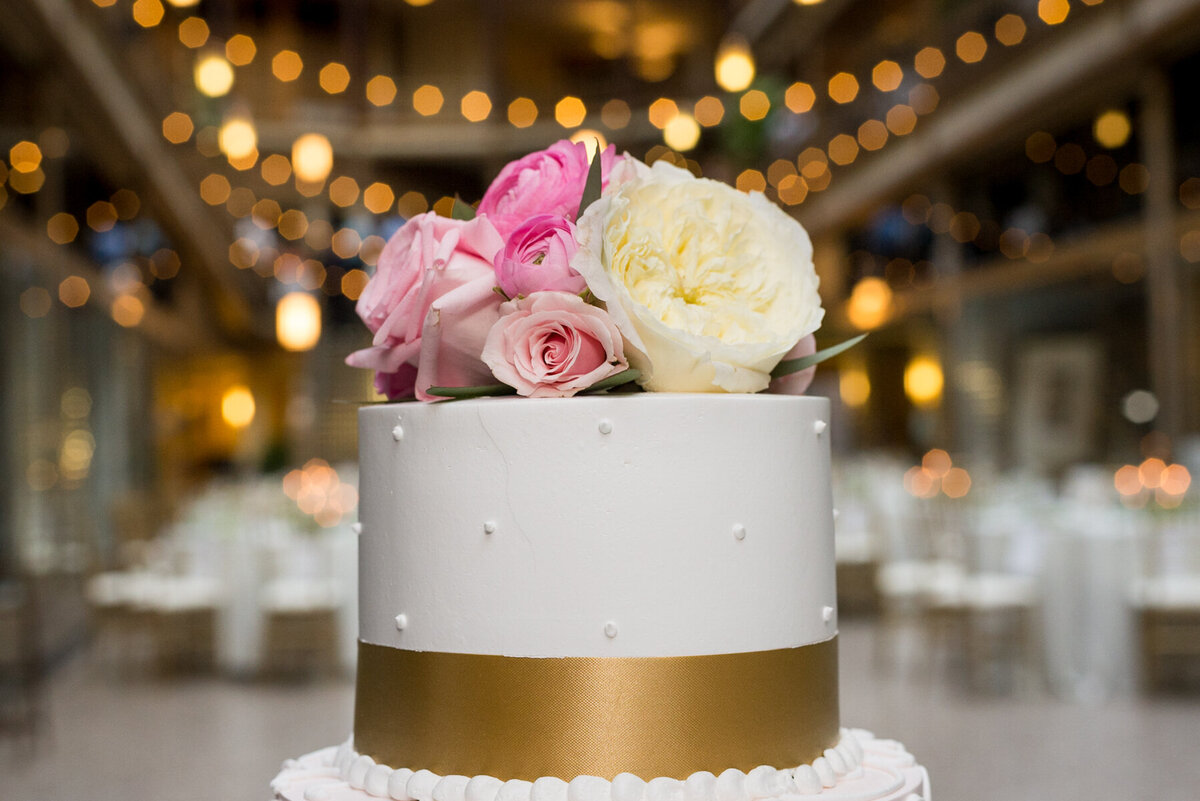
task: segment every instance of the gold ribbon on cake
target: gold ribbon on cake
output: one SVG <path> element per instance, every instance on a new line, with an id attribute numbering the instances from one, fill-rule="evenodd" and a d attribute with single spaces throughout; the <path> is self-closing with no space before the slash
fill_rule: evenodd
<path id="1" fill-rule="evenodd" d="M 439 774 L 488 775 L 503 779 L 592 775 L 611 779 L 619 772 L 630 772 L 647 779 L 664 776 L 682 779 L 696 771 L 749 770 L 762 764 L 783 768 L 809 763 L 837 742 L 839 729 L 836 638 L 816 644 L 768 651 L 698 656 L 598 658 L 586 657 L 538 658 L 409 651 L 360 642 L 354 729 L 354 749 L 394 768 L 427 769 Z"/>

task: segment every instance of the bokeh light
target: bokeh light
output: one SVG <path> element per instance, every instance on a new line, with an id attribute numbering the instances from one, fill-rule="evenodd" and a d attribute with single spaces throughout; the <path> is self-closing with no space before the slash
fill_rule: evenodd
<path id="1" fill-rule="evenodd" d="M 232 67 L 228 61 L 220 55 L 210 54 L 199 59 L 196 64 L 194 71 L 194 81 L 197 88 L 200 92 L 210 97 L 220 97 L 226 95 L 232 87 L 234 82 L 234 73 Z"/>
<path id="2" fill-rule="evenodd" d="M 721 88 L 729 92 L 739 92 L 747 89 L 754 80 L 756 69 L 754 58 L 746 41 L 742 37 L 730 36 L 723 40 L 718 50 L 715 65 L 715 78 Z"/>

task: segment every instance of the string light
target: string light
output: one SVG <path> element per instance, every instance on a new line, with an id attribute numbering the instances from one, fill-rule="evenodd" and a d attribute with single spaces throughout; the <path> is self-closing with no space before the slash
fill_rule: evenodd
<path id="1" fill-rule="evenodd" d="M 744 93 L 739 101 L 739 109 L 742 116 L 751 121 L 758 121 L 764 119 L 769 112 L 771 105 L 769 97 L 762 90 L 751 90 Z"/>
<path id="2" fill-rule="evenodd" d="M 197 61 L 194 71 L 194 82 L 199 91 L 209 97 L 221 97 L 229 92 L 234 82 L 234 75 L 232 67 L 226 59 L 219 55 L 210 54 Z"/>
<path id="3" fill-rule="evenodd" d="M 602 149 L 608 146 L 607 140 L 602 133 L 593 129 L 584 128 L 576 130 L 569 138 L 569 141 L 573 143 L 584 143 L 586 150 L 587 160 L 590 163 L 598 149 Z"/>
<path id="4" fill-rule="evenodd" d="M 717 53 L 715 65 L 715 79 L 720 87 L 729 92 L 739 92 L 748 88 L 755 78 L 756 65 L 748 44 L 744 38 L 737 36 L 727 36 L 721 43 Z"/>
<path id="5" fill-rule="evenodd" d="M 940 401 L 944 380 L 940 363 L 932 356 L 918 356 L 911 360 L 905 368 L 903 381 L 905 394 L 913 404 L 919 407 L 934 406 Z"/>
<path id="6" fill-rule="evenodd" d="M 241 429 L 250 425 L 256 415 L 256 406 L 254 397 L 250 390 L 243 385 L 236 385 L 226 390 L 221 399 L 221 412 L 223 420 L 230 426 L 236 429 Z"/>
<path id="7" fill-rule="evenodd" d="M 492 107 L 491 100 L 487 94 L 478 90 L 472 90 L 462 97 L 460 104 L 460 110 L 464 118 L 472 122 L 481 122 L 489 117 Z"/>
<path id="8" fill-rule="evenodd" d="M 1124 145 L 1128 140 L 1132 130 L 1132 126 L 1127 114 L 1118 110 L 1108 110 L 1098 116 L 1093 125 L 1093 134 L 1097 142 L 1107 149 L 1115 149 Z"/>
<path id="9" fill-rule="evenodd" d="M 321 333 L 321 316 L 319 304 L 314 297 L 304 292 L 295 291 L 285 294 L 279 301 L 276 308 L 276 337 L 279 344 L 287 350 L 295 352 L 311 350 L 319 341 Z"/>
<path id="10" fill-rule="evenodd" d="M 160 0 L 135 0 L 131 8 L 132 17 L 137 24 L 144 28 L 156 27 L 162 20 L 165 13 L 165 10 Z"/>
<path id="11" fill-rule="evenodd" d="M 225 50 L 227 59 L 235 66 L 245 66 L 251 64 L 257 53 L 257 47 L 252 37 L 241 33 L 233 35 L 226 43 Z"/>
<path id="12" fill-rule="evenodd" d="M 572 128 L 580 126 L 586 117 L 586 106 L 580 98 L 572 96 L 565 96 L 555 105 L 555 118 L 557 123 L 565 128 Z"/>
<path id="13" fill-rule="evenodd" d="M 290 82 L 296 80 L 303 71 L 303 62 L 299 54 L 291 50 L 282 50 L 272 58 L 272 72 L 275 77 L 282 82 Z"/>
<path id="14" fill-rule="evenodd" d="M 884 280 L 876 277 L 865 277 L 856 284 L 847 303 L 847 316 L 852 325 L 861 330 L 872 330 L 882 325 L 890 316 L 892 301 L 892 291 Z"/>
<path id="15" fill-rule="evenodd" d="M 187 18 L 180 23 L 178 29 L 178 37 L 181 43 L 191 49 L 198 49 L 207 43 L 210 33 L 209 27 L 206 21 L 199 17 L 192 16 Z"/>
<path id="16" fill-rule="evenodd" d="M 365 93 L 369 102 L 378 107 L 387 106 L 393 102 L 397 94 L 397 88 L 393 79 L 384 75 L 376 75 L 366 84 Z"/>
<path id="17" fill-rule="evenodd" d="M 871 119 L 859 127 L 860 144 L 864 147 L 885 145 L 889 134 L 900 136 L 911 132 L 918 115 L 929 113 L 936 108 L 938 101 L 937 91 L 929 84 L 920 84 L 908 90 L 909 104 L 898 104 L 887 111 L 886 123 Z M 821 191 L 829 185 L 831 176 L 827 158 L 823 153 L 821 163 L 812 162 L 813 168 L 808 175 L 785 175 L 771 185 L 778 193 L 781 202 L 789 203 L 800 202 L 809 191 Z M 708 96 L 692 105 L 692 123 L 705 126 L 719 124 L 724 114 L 724 106 L 719 98 Z M 425 116 L 432 116 L 441 110 L 444 100 L 439 88 L 426 84 L 414 93 L 414 110 Z M 299 76 L 303 63 L 298 53 L 282 50 L 272 61 L 272 71 L 280 81 L 293 80 Z M 607 129 L 617 130 L 628 124 L 631 113 L 625 101 L 614 98 L 602 105 L 601 120 Z M 783 99 L 791 112 L 800 113 L 810 110 L 815 102 L 815 94 L 807 84 L 796 83 L 790 86 Z M 871 73 L 872 82 L 879 91 L 895 91 L 887 88 L 903 80 L 903 70 L 897 62 L 880 62 Z M 927 78 L 940 74 L 946 62 L 937 48 L 924 48 L 913 61 L 918 73 Z M 1144 190 L 1143 167 L 1137 165 L 1123 173 L 1123 188 L 1132 193 Z M 248 215 L 255 202 L 253 195 L 248 189 L 243 191 L 246 196 L 230 197 L 227 203 L 231 213 L 238 212 Z M 184 37 L 184 24 L 180 25 L 180 39 L 185 45 L 198 39 L 195 32 L 203 28 L 207 40 L 207 24 L 197 16 L 186 19 L 191 37 Z M 327 171 L 318 181 L 306 180 L 297 172 L 297 190 L 307 197 L 321 192 Z M 386 76 L 376 76 L 376 86 L 386 90 L 388 83 L 393 87 L 389 101 L 387 91 L 368 98 L 369 102 L 385 104 L 394 100 L 394 82 Z M 532 124 L 537 114 L 536 106 L 530 99 L 531 115 L 509 112 L 509 122 L 516 127 Z M 765 187 L 762 174 L 756 170 L 746 170 L 738 179 L 749 188 Z M 217 131 L 211 128 L 211 145 L 205 148 L 203 130 L 197 136 L 198 146 L 207 156 L 219 152 Z M 1089 162 L 1089 177 L 1105 175 L 1106 163 L 1098 162 L 1093 171 Z M 269 184 L 280 185 L 288 179 L 278 180 L 277 164 L 272 162 Z M 681 155 L 663 148 L 663 155 L 682 165 L 686 162 Z M 1007 26 L 1024 25 L 1018 16 L 1009 14 L 1002 18 Z M 253 49 L 253 39 L 243 34 L 235 34 L 231 39 L 248 45 Z M 227 43 L 226 50 L 231 59 L 245 60 L 246 55 L 239 55 Z M 745 46 L 745 55 L 751 71 L 749 81 L 753 80 L 753 56 Z M 419 193 L 406 193 L 427 208 L 429 202 Z M 1007 33 L 1002 38 L 998 26 L 997 40 L 1007 45 L 1015 37 Z M 236 165 L 242 170 L 256 163 L 258 153 L 254 151 L 247 164 Z M 845 72 L 854 85 L 852 100 L 858 96 L 857 79 Z M 759 112 L 752 101 L 749 106 L 750 118 Z M 525 105 L 513 101 L 516 111 L 529 110 Z M 957 224 L 954 230 L 960 234 L 966 229 Z M 267 180 L 268 168 L 264 161 L 263 174 Z M 332 151 L 330 147 L 328 162 L 332 168 Z M 941 64 L 931 68 L 931 63 L 939 60 Z M 763 93 L 762 97 L 769 109 L 769 101 Z M 739 101 L 739 109 L 743 106 L 744 96 Z M 751 95 L 751 100 L 759 100 L 758 95 Z M 836 165 L 843 166 L 842 162 L 832 159 Z M 983 51 L 986 52 L 986 41 L 982 41 Z M 844 161 L 845 152 L 838 152 Z M 348 84 L 348 71 L 344 76 Z M 416 208 L 415 201 L 408 204 Z"/>
<path id="18" fill-rule="evenodd" d="M 435 115 L 441 110 L 444 100 L 442 93 L 438 87 L 426 84 L 418 88 L 413 95 L 413 107 L 421 116 L 430 116 Z"/>
<path id="19" fill-rule="evenodd" d="M 663 129 L 664 142 L 674 150 L 684 152 L 691 150 L 698 144 L 701 132 L 700 127 L 695 117 L 686 113 L 679 113 L 674 116 Z"/>
<path id="20" fill-rule="evenodd" d="M 667 125 L 673 118 L 679 114 L 679 109 L 676 101 L 663 97 L 657 99 L 651 103 L 647 110 L 647 116 L 652 125 L 659 129 L 665 129 Z"/>
<path id="21" fill-rule="evenodd" d="M 867 372 L 860 367 L 849 367 L 839 371 L 839 395 L 843 403 L 850 408 L 861 408 L 868 402 L 871 392 L 871 384 Z"/>
<path id="22" fill-rule="evenodd" d="M 841 105 L 849 103 L 855 99 L 859 92 L 859 83 L 854 76 L 846 72 L 839 72 L 830 78 L 827 85 L 829 97 Z"/>
<path id="23" fill-rule="evenodd" d="M 245 159 L 257 150 L 257 133 L 252 123 L 244 117 L 231 117 L 224 122 L 220 128 L 218 140 L 221 151 L 231 160 Z"/>
<path id="24" fill-rule="evenodd" d="M 521 128 L 527 128 L 535 122 L 538 116 L 538 110 L 535 102 L 528 97 L 518 97 L 510 103 L 507 109 L 507 118 L 514 127 Z"/>
<path id="25" fill-rule="evenodd" d="M 292 169 L 299 180 L 311 183 L 321 183 L 328 177 L 333 165 L 333 150 L 328 138 L 319 133 L 311 133 L 300 136 L 293 142 L 291 158 Z"/>

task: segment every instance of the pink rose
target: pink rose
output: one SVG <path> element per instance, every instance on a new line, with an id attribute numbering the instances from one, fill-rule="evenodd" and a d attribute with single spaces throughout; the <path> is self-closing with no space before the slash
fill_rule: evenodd
<path id="1" fill-rule="evenodd" d="M 415 396 L 421 401 L 435 401 L 445 399 L 428 393 L 431 386 L 451 387 L 474 386 L 496 383 L 491 372 L 481 359 L 481 352 L 491 329 L 500 316 L 500 298 L 494 291 L 494 275 L 482 276 L 447 293 L 433 303 L 424 322 L 415 388 Z"/>
<path id="2" fill-rule="evenodd" d="M 560 140 L 546 150 L 534 152 L 505 166 L 486 191 L 478 207 L 478 214 L 487 216 L 505 240 L 527 219 L 538 214 L 553 214 L 574 221 L 578 212 L 589 168 L 585 144 Z M 601 155 L 602 185 L 606 184 L 616 159 L 615 146 L 609 146 Z"/>
<path id="3" fill-rule="evenodd" d="M 351 354 L 346 360 L 349 365 L 377 370 L 376 388 L 390 398 L 405 397 L 414 391 L 423 400 L 434 399 L 425 392 L 432 385 L 463 385 L 493 382 L 489 372 L 479 358 L 487 333 L 499 315 L 500 298 L 492 291 L 495 279 L 492 263 L 503 242 L 485 217 L 466 222 L 427 213 L 413 218 L 396 233 L 382 251 L 375 274 L 357 302 L 356 311 L 374 335 L 372 346 Z"/>
<path id="4" fill-rule="evenodd" d="M 501 308 L 501 316 L 489 332 L 483 351 L 483 360 L 490 368 L 496 379 L 515 388 L 520 395 L 531 397 L 567 397 L 627 368 L 621 336 L 615 324 L 605 311 L 586 303 L 577 295 L 565 292 L 548 291 L 535 293 L 525 298 L 504 303 Z"/>
<path id="5" fill-rule="evenodd" d="M 530 218 L 511 233 L 503 249 L 496 254 L 495 271 L 498 284 L 508 297 L 514 298 L 540 291 L 553 290 L 578 294 L 587 287 L 582 275 L 570 267 L 570 260 L 577 252 L 574 223 L 564 217 L 544 213 Z"/>
<path id="6" fill-rule="evenodd" d="M 815 365 L 803 370 L 772 380 L 766 390 L 771 393 L 800 395 L 804 393 L 813 379 L 816 369 Z M 810 334 L 804 337 L 785 355 L 781 361 L 812 355 L 816 349 L 814 336 Z"/>

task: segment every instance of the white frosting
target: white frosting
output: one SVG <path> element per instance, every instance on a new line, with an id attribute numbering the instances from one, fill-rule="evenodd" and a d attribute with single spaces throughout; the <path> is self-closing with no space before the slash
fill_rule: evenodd
<path id="1" fill-rule="evenodd" d="M 827 399 L 795 396 L 647 394 L 569 399 L 488 399 L 436 404 L 376 405 L 360 410 L 360 638 L 371 643 L 414 650 L 529 656 L 672 656 L 768 650 L 825 641 L 832 635 L 821 610 L 835 605 L 834 568 L 828 439 L 815 430 L 829 414 Z M 619 621 L 620 637 L 606 636 L 607 621 Z M 401 611 L 409 620 L 402 630 L 394 622 Z M 393 437 L 403 415 L 403 437 Z"/>
<path id="2" fill-rule="evenodd" d="M 400 801 L 610 801 L 744 801 L 818 795 L 825 801 L 930 801 L 928 775 L 897 741 L 877 739 L 867 731 L 843 729 L 840 743 L 811 764 L 785 769 L 762 765 L 746 773 L 730 768 L 718 776 L 702 771 L 681 780 L 664 777 L 645 779 L 628 773 L 618 774 L 611 782 L 595 776 L 577 776 L 568 781 L 557 777 L 542 777 L 533 782 L 482 776 L 437 775 L 426 770 L 392 769 L 355 753 L 349 743 L 329 748 L 286 762 L 271 786 L 277 801 L 367 801 L 375 797 Z"/>

